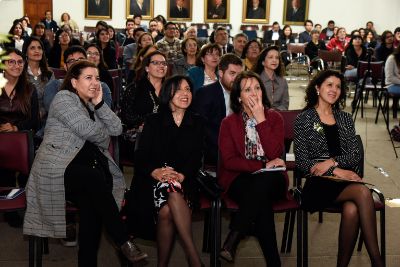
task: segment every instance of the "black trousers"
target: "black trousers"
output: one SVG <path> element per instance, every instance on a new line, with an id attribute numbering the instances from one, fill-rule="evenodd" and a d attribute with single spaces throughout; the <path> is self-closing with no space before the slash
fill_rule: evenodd
<path id="1" fill-rule="evenodd" d="M 97 256 L 103 223 L 107 232 L 118 247 L 125 243 L 128 239 L 128 235 L 124 225 L 119 215 L 118 207 L 112 194 L 112 188 L 110 188 L 109 180 L 105 172 L 100 168 L 94 168 L 91 166 L 79 164 L 70 164 L 67 168 L 65 172 L 64 178 L 66 194 L 66 199 L 76 204 L 79 209 L 80 224 L 79 225 L 79 241 L 78 266 L 87 267 L 97 266 Z"/>
<path id="2" fill-rule="evenodd" d="M 267 263 L 268 267 L 277 267 L 281 266 L 279 252 L 277 246 L 274 218 L 272 208 L 272 204 L 274 200 L 285 198 L 286 184 L 285 178 L 281 172 L 265 172 L 253 175 L 251 174 L 242 174 L 237 177 L 231 185 L 228 191 L 229 197 L 236 201 L 239 206 L 239 212 L 232 218 L 231 227 L 233 231 L 237 231 L 243 235 L 247 235 L 254 226 L 254 234 L 257 238 Z"/>

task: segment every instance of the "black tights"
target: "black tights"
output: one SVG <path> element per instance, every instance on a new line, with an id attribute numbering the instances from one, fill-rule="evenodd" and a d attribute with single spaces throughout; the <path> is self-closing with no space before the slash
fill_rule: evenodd
<path id="1" fill-rule="evenodd" d="M 164 266 L 168 266 L 168 264 L 174 241 L 175 231 L 179 234 L 185 253 L 189 260 L 190 266 L 201 266 L 201 262 L 193 241 L 191 223 L 191 212 L 185 200 L 181 194 L 177 192 L 170 192 L 168 199 L 168 203 L 161 208 L 158 215 L 157 230 L 158 263 L 158 267 Z"/>
<path id="2" fill-rule="evenodd" d="M 380 253 L 377 239 L 376 216 L 373 199 L 370 191 L 366 186 L 358 184 L 351 184 L 343 190 L 336 200 L 338 202 L 343 202 L 343 208 L 340 226 L 339 237 L 339 244 L 337 266 L 340 267 L 348 266 L 356 243 L 360 226 L 366 246 L 373 267 L 380 267 L 384 265 Z"/>

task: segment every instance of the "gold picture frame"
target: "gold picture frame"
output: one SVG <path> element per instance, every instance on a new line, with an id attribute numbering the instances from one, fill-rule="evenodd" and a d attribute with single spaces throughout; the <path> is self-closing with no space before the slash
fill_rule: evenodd
<path id="1" fill-rule="evenodd" d="M 88 19 L 94 19 L 98 20 L 111 19 L 112 17 L 112 0 L 85 0 L 85 18 Z"/>
<path id="2" fill-rule="evenodd" d="M 304 21 L 308 19 L 309 4 L 309 0 L 284 0 L 283 19 L 283 24 L 294 25 L 304 25 Z M 293 5 L 297 5 L 297 9 L 295 12 L 295 9 Z"/>
<path id="3" fill-rule="evenodd" d="M 251 0 L 243 0 L 242 17 L 242 22 L 245 23 L 269 23 L 270 9 L 270 4 L 271 0 L 259 0 L 259 4 L 258 7 L 253 9 L 253 1 Z"/>
<path id="4" fill-rule="evenodd" d="M 132 18 L 135 14 L 139 14 L 141 15 L 143 20 L 149 20 L 153 18 L 154 16 L 154 0 L 126 0 L 126 17 L 128 18 Z"/>
<path id="5" fill-rule="evenodd" d="M 167 3 L 167 20 L 170 21 L 192 21 L 192 12 L 193 0 L 168 0 Z M 182 6 L 178 7 L 177 2 L 179 1 Z"/>
<path id="6" fill-rule="evenodd" d="M 229 23 L 230 0 L 204 0 L 205 7 L 204 10 L 204 14 L 205 22 L 228 23 Z"/>

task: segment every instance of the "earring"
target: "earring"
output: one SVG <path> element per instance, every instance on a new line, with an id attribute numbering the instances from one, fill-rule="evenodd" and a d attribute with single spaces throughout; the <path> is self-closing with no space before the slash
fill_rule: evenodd
<path id="1" fill-rule="evenodd" d="M 238 101 L 240 103 L 243 101 L 239 98 Z"/>
<path id="2" fill-rule="evenodd" d="M 318 90 L 317 93 L 318 97 L 320 94 Z"/>

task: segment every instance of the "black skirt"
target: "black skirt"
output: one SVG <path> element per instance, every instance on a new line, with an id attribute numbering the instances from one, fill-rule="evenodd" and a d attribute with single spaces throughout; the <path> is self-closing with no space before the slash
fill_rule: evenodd
<path id="1" fill-rule="evenodd" d="M 336 200 L 339 195 L 351 182 L 341 182 L 330 180 L 326 178 L 316 176 L 308 177 L 303 188 L 302 193 L 302 208 L 310 212 L 314 212 L 325 208 L 334 206 Z"/>

